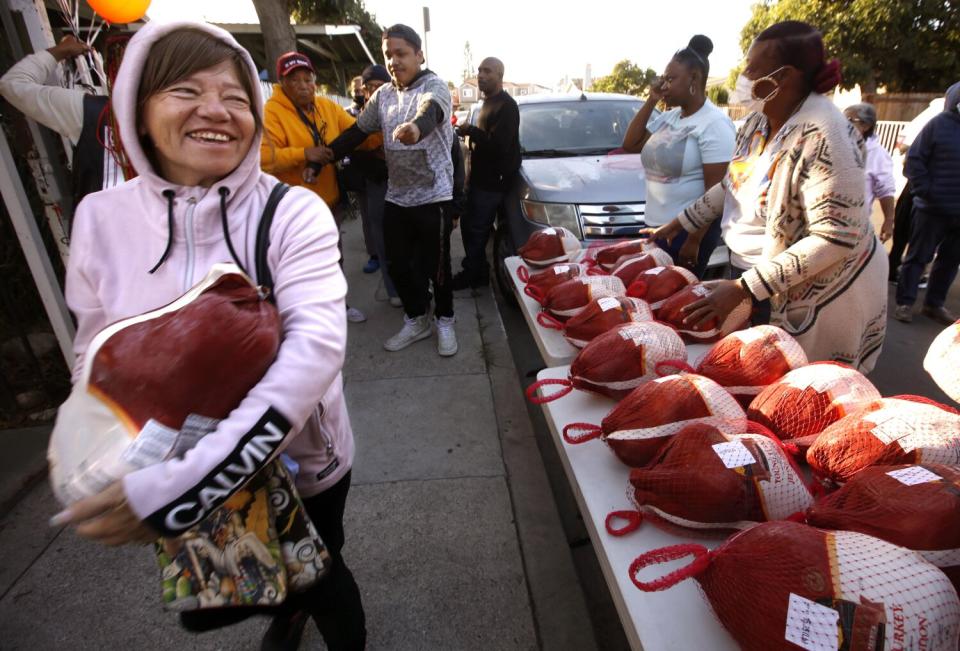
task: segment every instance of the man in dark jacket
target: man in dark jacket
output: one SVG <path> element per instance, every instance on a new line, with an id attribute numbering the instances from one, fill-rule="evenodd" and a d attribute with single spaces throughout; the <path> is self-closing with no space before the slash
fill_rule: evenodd
<path id="1" fill-rule="evenodd" d="M 925 267 L 936 255 L 930 275 L 922 313 L 947 326 L 957 318 L 944 307 L 946 296 L 956 276 L 960 262 L 960 82 L 949 87 L 945 95 L 944 111 L 930 120 L 921 131 L 908 152 L 905 170 L 914 198 L 913 218 L 906 257 L 901 267 L 897 289 L 895 318 L 904 322 L 910 322 L 921 276 Z"/>
<path id="2" fill-rule="evenodd" d="M 458 136 L 470 138 L 471 161 L 466 210 L 461 227 L 461 235 L 465 251 L 463 270 L 453 278 L 453 289 L 483 286 L 489 284 L 489 265 L 484 251 L 500 205 L 521 163 L 519 136 L 519 112 L 516 102 L 503 89 L 504 65 L 497 58 L 485 58 L 478 68 L 477 83 L 485 98 L 476 125 L 465 124 L 457 127 Z"/>

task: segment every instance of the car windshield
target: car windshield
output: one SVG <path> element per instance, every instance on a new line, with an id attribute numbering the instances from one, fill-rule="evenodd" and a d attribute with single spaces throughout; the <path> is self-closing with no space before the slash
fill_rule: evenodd
<path id="1" fill-rule="evenodd" d="M 567 156 L 597 154 L 605 154 L 620 147 L 629 124 L 640 108 L 641 100 L 576 100 L 557 102 L 524 104 L 520 106 L 520 122 L 519 137 L 524 156 L 530 157 Z"/>

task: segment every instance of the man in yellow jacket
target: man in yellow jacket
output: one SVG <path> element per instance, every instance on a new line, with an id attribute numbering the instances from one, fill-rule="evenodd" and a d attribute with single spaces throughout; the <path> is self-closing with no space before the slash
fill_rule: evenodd
<path id="1" fill-rule="evenodd" d="M 264 108 L 264 135 L 261 145 L 261 168 L 291 186 L 301 186 L 313 191 L 327 203 L 338 225 L 343 220 L 339 208 L 340 195 L 335 166 L 326 164 L 334 159 L 326 145 L 355 123 L 355 119 L 336 103 L 316 94 L 315 71 L 309 58 L 297 52 L 289 52 L 278 58 L 277 65 L 277 77 L 281 83 L 274 85 L 273 93 Z M 365 314 L 355 308 L 347 307 L 347 318 L 354 323 L 366 320 Z M 360 149 L 375 147 L 375 142 L 362 145 Z"/>
<path id="2" fill-rule="evenodd" d="M 281 83 L 274 85 L 273 94 L 265 105 L 264 116 L 265 133 L 261 146 L 261 168 L 289 185 L 298 185 L 315 191 L 333 211 L 340 199 L 335 166 L 324 164 L 332 160 L 326 145 L 355 123 L 355 119 L 336 103 L 316 94 L 315 71 L 309 58 L 297 52 L 288 52 L 277 60 L 277 76 Z M 315 174 L 308 170 L 306 180 L 303 175 L 309 163 L 314 163 L 316 167 L 323 165 Z"/>

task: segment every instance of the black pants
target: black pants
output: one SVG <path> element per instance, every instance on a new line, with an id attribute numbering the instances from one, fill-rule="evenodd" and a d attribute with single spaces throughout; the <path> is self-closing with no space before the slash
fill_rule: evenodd
<path id="1" fill-rule="evenodd" d="M 302 593 L 290 593 L 285 603 L 276 607 L 246 607 L 192 611 L 181 614 L 181 625 L 191 632 L 204 632 L 239 622 L 253 615 L 267 615 L 288 618 L 295 612 L 305 611 L 313 618 L 330 651 L 358 651 L 364 649 L 366 641 L 365 616 L 359 591 L 353 576 L 343 560 L 341 552 L 344 542 L 343 515 L 352 473 L 348 472 L 340 481 L 323 493 L 303 500 L 306 510 L 331 554 L 331 571 L 310 590 Z"/>
<path id="2" fill-rule="evenodd" d="M 896 202 L 895 211 L 894 227 L 891 250 L 889 254 L 889 280 L 896 280 L 898 276 L 898 271 L 902 261 L 903 255 L 910 238 L 910 227 L 912 219 L 913 198 L 909 181 L 908 181 Z"/>
<path id="3" fill-rule="evenodd" d="M 486 282 L 489 276 L 489 264 L 486 258 L 486 248 L 490 233 L 495 223 L 498 210 L 504 196 L 504 192 L 487 190 L 471 187 L 468 194 L 467 210 L 461 221 L 461 235 L 465 253 L 463 264 L 464 271 L 471 281 Z"/>
<path id="4" fill-rule="evenodd" d="M 428 305 L 428 288 L 432 281 L 435 298 L 435 316 L 440 317 L 452 317 L 454 313 L 451 278 L 450 237 L 452 229 L 452 219 L 442 202 L 410 207 L 403 207 L 387 201 L 385 205 L 384 220 L 384 238 L 389 271 L 407 316 L 413 318 L 425 315 Z"/>
<path id="5" fill-rule="evenodd" d="M 933 307 L 942 307 L 960 266 L 960 215 L 932 212 L 920 209 L 914 205 L 910 238 L 906 255 L 901 266 L 896 295 L 896 304 L 911 306 L 916 302 L 919 283 L 926 265 L 936 256 L 930 274 L 924 304 Z"/>

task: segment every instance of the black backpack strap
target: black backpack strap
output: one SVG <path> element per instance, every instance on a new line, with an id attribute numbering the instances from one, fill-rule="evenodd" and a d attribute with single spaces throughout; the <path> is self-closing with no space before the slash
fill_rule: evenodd
<path id="1" fill-rule="evenodd" d="M 291 187 L 283 182 L 278 182 L 273 188 L 261 215 L 257 231 L 255 247 L 255 273 L 257 283 L 269 291 L 268 300 L 275 302 L 273 294 L 273 278 L 267 260 L 267 254 L 270 243 L 270 231 L 277 207 L 280 201 Z"/>

